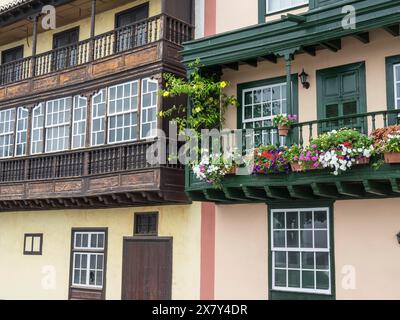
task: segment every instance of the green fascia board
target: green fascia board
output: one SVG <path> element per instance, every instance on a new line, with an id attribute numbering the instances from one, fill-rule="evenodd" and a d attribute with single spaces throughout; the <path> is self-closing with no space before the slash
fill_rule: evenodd
<path id="1" fill-rule="evenodd" d="M 290 21 L 277 21 L 260 24 L 184 43 L 182 54 L 184 63 L 187 64 L 199 58 L 203 64 L 209 66 L 238 61 L 242 59 L 254 58 L 271 53 L 281 55 L 282 51 L 301 47 L 370 30 L 393 24 L 397 24 L 400 19 L 400 0 L 358 0 L 354 1 L 340 1 L 334 4 L 314 9 L 302 14 L 308 21 L 301 24 Z M 346 15 L 341 12 L 344 4 L 351 4 L 355 8 L 357 16 L 356 29 L 344 29 L 341 22 Z"/>

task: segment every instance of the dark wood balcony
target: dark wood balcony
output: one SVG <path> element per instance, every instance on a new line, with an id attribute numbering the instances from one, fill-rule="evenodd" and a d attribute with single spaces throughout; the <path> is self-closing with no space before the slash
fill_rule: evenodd
<path id="1" fill-rule="evenodd" d="M 178 203 L 187 203 L 188 200 L 184 192 L 184 168 L 179 165 L 150 165 L 146 159 L 146 151 L 155 141 L 147 141 L 74 151 L 9 159 L 0 161 L 0 210 L 5 211 L 75 208 L 103 208 L 121 206 L 141 206 Z"/>
<path id="2" fill-rule="evenodd" d="M 216 189 L 211 185 L 196 179 L 192 172 L 186 167 L 186 190 L 192 200 L 214 202 L 225 204 L 234 203 L 252 203 L 257 202 L 261 203 L 294 200 L 312 200 L 325 199 L 338 200 L 387 198 L 400 197 L 400 164 L 383 164 L 378 168 L 374 168 L 370 165 L 355 166 L 347 172 L 335 176 L 328 169 L 314 170 L 297 173 L 237 175 L 229 175 L 224 178 L 222 190 Z M 389 110 L 387 111 L 375 112 L 306 122 L 295 124 L 291 130 L 291 134 L 286 141 L 287 146 L 296 143 L 306 146 L 312 138 L 316 137 L 318 133 L 325 132 L 340 128 L 355 128 L 368 135 L 376 129 L 399 123 L 400 110 Z M 268 136 L 277 129 L 269 127 L 267 128 L 258 128 L 254 130 L 255 134 L 262 133 Z"/>
<path id="3" fill-rule="evenodd" d="M 24 99 L 41 93 L 45 94 L 64 87 L 74 85 L 78 87 L 84 82 L 86 87 L 100 78 L 105 82 L 107 76 L 117 79 L 116 74 L 126 73 L 134 69 L 147 67 L 156 71 L 155 63 L 162 63 L 170 65 L 170 71 L 185 74 L 184 69 L 180 62 L 180 56 L 181 44 L 185 41 L 192 39 L 194 29 L 190 24 L 164 14 L 160 14 L 138 22 L 85 40 L 73 45 L 60 48 L 5 64 L 0 65 L 0 103 L 11 100 L 17 103 L 25 103 Z"/>

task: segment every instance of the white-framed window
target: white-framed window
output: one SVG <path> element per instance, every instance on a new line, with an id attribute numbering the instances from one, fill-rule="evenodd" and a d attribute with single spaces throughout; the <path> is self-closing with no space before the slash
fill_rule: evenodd
<path id="1" fill-rule="evenodd" d="M 276 84 L 243 90 L 242 113 L 243 129 L 253 129 L 271 127 L 273 126 L 273 118 L 278 115 L 287 113 L 286 89 L 287 89 L 286 83 L 280 83 Z M 276 130 L 263 130 L 254 132 L 254 143 L 256 147 L 262 144 L 275 144 L 280 141 Z M 284 143 L 284 140 L 279 142 Z"/>
<path id="2" fill-rule="evenodd" d="M 44 122 L 45 118 L 44 113 L 44 105 L 45 104 L 41 103 L 40 104 L 33 108 L 32 115 L 32 122 L 31 145 L 31 155 L 43 153 L 44 147 Z"/>
<path id="3" fill-rule="evenodd" d="M 139 93 L 138 91 L 139 81 L 134 81 L 114 86 L 108 88 L 108 104 L 107 108 L 108 120 L 108 143 L 110 144 L 136 140 L 138 137 L 137 133 L 138 121 L 138 105 Z"/>
<path id="4" fill-rule="evenodd" d="M 331 281 L 330 238 L 329 236 L 330 228 L 330 212 L 329 208 L 312 208 L 300 209 L 281 209 L 271 210 L 271 234 L 272 270 L 272 289 L 278 291 L 296 292 L 328 295 L 332 294 Z"/>
<path id="5" fill-rule="evenodd" d="M 17 110 L 17 117 L 16 134 L 15 155 L 16 156 L 25 156 L 27 152 L 27 137 L 28 121 L 29 113 L 28 109 L 27 109 L 23 107 L 19 107 Z"/>
<path id="6" fill-rule="evenodd" d="M 92 97 L 92 116 L 91 139 L 91 146 L 96 146 L 105 144 L 105 130 L 106 108 L 106 90 L 104 89 L 98 92 L 97 94 Z"/>
<path id="7" fill-rule="evenodd" d="M 0 110 L 0 158 L 7 158 L 13 156 L 14 142 L 15 118 L 15 109 Z"/>
<path id="8" fill-rule="evenodd" d="M 157 112 L 158 90 L 158 81 L 148 78 L 142 80 L 142 89 L 141 112 L 141 139 L 151 138 L 156 136 L 157 122 Z"/>
<path id="9" fill-rule="evenodd" d="M 55 152 L 67 150 L 70 148 L 70 135 L 71 119 L 72 99 L 73 98 L 69 97 L 59 99 L 46 102 L 46 115 L 45 119 L 46 139 L 46 152 Z"/>
<path id="10" fill-rule="evenodd" d="M 72 286 L 96 288 L 97 289 L 102 289 L 104 281 L 105 259 L 105 248 L 106 236 L 105 232 L 91 232 L 77 231 L 73 233 L 73 259 L 72 264 L 73 268 L 72 273 Z"/>
<path id="11" fill-rule="evenodd" d="M 87 97 L 76 96 L 74 97 L 73 112 L 72 137 L 72 149 L 84 148 L 86 141 L 86 128 L 87 106 Z"/>
<path id="12" fill-rule="evenodd" d="M 309 0 L 266 0 L 266 13 L 269 14 L 276 12 L 287 10 L 291 9 L 292 8 L 304 5 L 307 5 L 309 2 Z"/>
<path id="13" fill-rule="evenodd" d="M 394 70 L 394 89 L 395 105 L 396 109 L 400 109 L 400 64 L 397 64 L 393 66 Z"/>

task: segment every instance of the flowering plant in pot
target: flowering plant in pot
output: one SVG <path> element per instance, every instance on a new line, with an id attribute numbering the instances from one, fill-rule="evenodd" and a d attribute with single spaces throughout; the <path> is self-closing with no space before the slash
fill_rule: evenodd
<path id="1" fill-rule="evenodd" d="M 320 168 L 319 157 L 319 153 L 317 145 L 314 144 L 306 147 L 302 147 L 298 145 L 294 145 L 290 147 L 287 151 L 285 155 L 286 159 L 290 162 L 291 168 L 293 172 L 299 172 L 307 170 L 314 170 Z"/>
<path id="2" fill-rule="evenodd" d="M 217 189 L 222 189 L 222 180 L 226 175 L 231 174 L 235 172 L 236 167 L 234 163 L 232 154 L 225 155 L 220 153 L 207 154 L 207 152 L 203 152 L 200 162 L 192 163 L 192 168 L 193 172 L 197 179 L 201 180 L 213 185 Z"/>
<path id="3" fill-rule="evenodd" d="M 386 164 L 387 163 L 400 163 L 400 131 L 396 133 L 388 135 L 388 139 L 384 142 L 383 147 L 384 156 Z"/>
<path id="4" fill-rule="evenodd" d="M 288 149 L 284 147 L 278 147 L 271 145 L 264 145 L 255 149 L 254 154 L 254 167 L 253 172 L 257 174 L 285 173 L 289 173 L 290 169 L 290 165 L 285 157 L 285 153 Z"/>
<path id="5" fill-rule="evenodd" d="M 368 164 L 371 157 L 375 154 L 375 150 L 373 140 L 367 136 L 362 134 L 356 130 L 344 128 L 337 131 L 335 130 L 321 135 L 316 139 L 314 139 L 312 143 L 318 147 L 319 153 L 319 161 L 323 168 L 328 168 L 332 170 L 334 175 L 350 170 L 354 165 L 361 164 Z"/>
<path id="6" fill-rule="evenodd" d="M 278 115 L 273 119 L 273 123 L 275 127 L 278 127 L 279 135 L 280 136 L 288 136 L 289 130 L 290 129 L 292 125 L 294 125 L 297 120 L 297 116 L 295 115 Z"/>

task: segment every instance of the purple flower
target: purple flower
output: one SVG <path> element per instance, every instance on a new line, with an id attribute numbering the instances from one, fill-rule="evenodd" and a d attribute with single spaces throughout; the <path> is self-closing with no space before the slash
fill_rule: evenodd
<path id="1" fill-rule="evenodd" d="M 315 156 L 311 158 L 313 162 L 314 162 L 318 161 L 318 157 L 316 156 Z"/>
<path id="2" fill-rule="evenodd" d="M 310 148 L 317 149 L 317 144 L 316 146 L 315 144 L 311 146 L 312 147 Z"/>
<path id="3" fill-rule="evenodd" d="M 314 163 L 313 167 L 316 168 L 320 167 L 319 166 L 319 163 L 317 162 L 315 163 Z"/>

